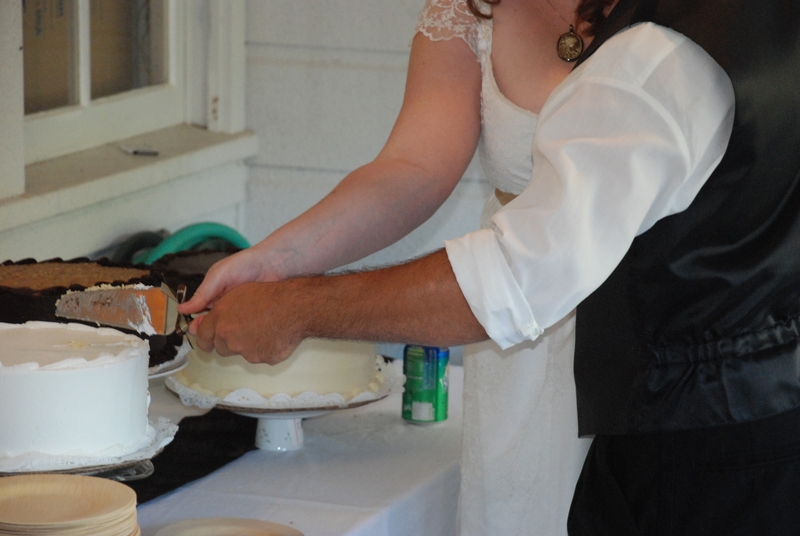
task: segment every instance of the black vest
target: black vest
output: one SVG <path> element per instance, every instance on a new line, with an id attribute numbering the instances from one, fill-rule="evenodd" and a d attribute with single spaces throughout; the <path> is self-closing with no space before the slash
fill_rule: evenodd
<path id="1" fill-rule="evenodd" d="M 637 21 L 652 21 L 682 33 L 704 48 L 725 70 L 733 83 L 736 99 L 734 129 L 725 157 L 687 211 L 663 219 L 636 239 L 616 270 L 577 310 L 575 373 L 581 435 L 634 433 L 699 428 L 757 419 L 800 407 L 800 2 L 796 0 L 620 0 L 587 52 L 587 56 L 617 31 Z"/>

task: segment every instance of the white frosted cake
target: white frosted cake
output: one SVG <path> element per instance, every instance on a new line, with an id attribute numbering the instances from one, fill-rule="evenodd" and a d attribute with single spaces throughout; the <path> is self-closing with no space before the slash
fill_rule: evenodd
<path id="1" fill-rule="evenodd" d="M 148 342 L 111 328 L 95 328 L 79 324 L 67 324 L 44 322 L 28 322 L 24 324 L 0 324 L 0 457 L 13 457 L 35 453 L 59 456 L 92 456 L 109 457 L 120 456 L 136 451 L 149 443 L 148 402 Z"/>
<path id="2" fill-rule="evenodd" d="M 377 392 L 383 383 L 384 378 L 378 367 L 378 357 L 375 343 L 308 339 L 301 343 L 289 359 L 275 366 L 250 363 L 240 356 L 221 357 L 215 353 L 207 353 L 197 349 L 189 353 L 188 365 L 174 375 L 174 379 L 181 384 L 199 393 L 224 399 L 229 394 L 240 389 L 250 389 L 266 399 L 278 394 L 293 396 L 308 392 L 324 395 L 339 393 L 347 401 L 364 392 Z"/>

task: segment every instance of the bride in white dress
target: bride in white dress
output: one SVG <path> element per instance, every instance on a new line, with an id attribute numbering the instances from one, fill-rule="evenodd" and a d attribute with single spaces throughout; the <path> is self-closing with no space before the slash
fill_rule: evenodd
<path id="1" fill-rule="evenodd" d="M 460 509 L 461 536 L 502 535 L 566 535 L 566 522 L 573 491 L 591 440 L 578 438 L 573 362 L 575 321 L 573 312 L 534 341 L 519 344 L 503 352 L 493 341 L 468 346 L 465 353 L 464 424 Z M 485 176 L 498 191 L 520 194 L 530 180 L 532 169 L 532 141 L 537 122 L 537 114 L 512 102 L 502 94 L 495 79 L 492 64 L 492 43 L 493 21 L 478 19 L 468 10 L 465 0 L 428 0 L 419 18 L 417 30 L 432 40 L 462 39 L 476 55 L 481 67 L 481 134 L 478 151 Z M 502 206 L 497 197 L 493 195 L 487 200 L 482 217 L 482 226 L 487 227 L 492 214 Z"/>
<path id="2" fill-rule="evenodd" d="M 556 42 L 572 25 L 588 44 L 587 28 L 594 17 L 575 18 L 578 5 L 600 11 L 613 0 L 495 0 L 478 6 L 493 18 L 475 18 L 464 0 L 427 0 L 412 43 L 404 102 L 392 131 L 378 157 L 348 174 L 322 201 L 253 246 L 214 264 L 190 301 L 182 305 L 184 313 L 200 312 L 216 299 L 244 283 L 277 281 L 305 274 L 318 274 L 354 262 L 395 242 L 426 221 L 451 194 L 478 149 L 485 174 L 500 193 L 485 204 L 484 225 L 500 206 L 499 199 L 521 193 L 532 174 L 532 142 L 539 112 L 553 89 L 568 75 L 573 65 L 556 55 Z M 504 352 L 492 341 L 473 346 L 465 358 L 464 430 L 460 524 L 462 536 L 513 535 L 558 536 L 566 534 L 566 520 L 573 489 L 590 442 L 577 436 L 575 390 L 572 375 L 574 316 L 572 312 L 533 341 L 523 342 Z M 377 340 L 394 341 L 398 335 L 376 334 Z M 457 340 L 481 340 L 478 333 Z M 261 331 L 254 331 L 249 342 L 256 342 Z"/>

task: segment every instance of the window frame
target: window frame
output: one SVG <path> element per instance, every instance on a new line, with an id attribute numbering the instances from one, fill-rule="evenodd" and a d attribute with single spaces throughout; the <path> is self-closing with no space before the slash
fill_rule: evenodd
<path id="1" fill-rule="evenodd" d="M 181 119 L 173 124 L 194 124 L 209 131 L 233 134 L 242 132 L 246 129 L 244 86 L 245 72 L 245 0 L 168 0 L 175 5 L 171 20 L 180 25 L 182 35 L 174 42 L 181 47 L 174 53 L 177 60 L 170 65 L 169 74 L 173 86 L 182 89 L 184 105 L 174 107 Z M 22 14 L 18 0 L 0 0 L 0 143 L 0 235 L 17 226 L 18 206 L 37 201 L 37 218 L 42 219 L 61 213 L 61 198 L 71 186 L 64 182 L 65 192 L 44 196 L 28 192 L 26 177 L 28 168 L 25 159 L 26 134 L 24 106 Z M 29 116 L 28 138 L 33 136 L 45 114 L 56 116 L 51 124 L 76 110 L 42 112 L 40 117 Z M 113 132 L 108 137 L 94 136 L 90 141 L 78 145 L 88 149 L 124 139 L 119 133 Z M 90 133 L 66 129 L 65 138 L 80 138 Z M 62 159 L 82 150 L 65 152 Z M 152 88 L 144 88 L 140 93 L 152 92 Z M 59 176 L 52 178 L 54 184 L 59 182 Z M 153 129 L 141 134 L 159 130 Z"/>
<path id="2" fill-rule="evenodd" d="M 23 194 L 25 189 L 24 162 L 24 143 L 22 138 L 24 109 L 23 98 L 22 19 L 22 13 L 17 2 L 0 0 L 0 208 L 3 200 Z"/>
<path id="3" fill-rule="evenodd" d="M 128 91 L 115 95 L 92 100 L 90 96 L 89 0 L 74 0 L 73 22 L 77 31 L 73 38 L 76 45 L 71 67 L 79 76 L 74 88 L 76 104 L 27 115 L 24 119 L 24 143 L 25 165 L 38 162 L 186 122 L 186 58 L 187 12 L 185 0 L 163 0 L 164 41 L 165 83 Z"/>

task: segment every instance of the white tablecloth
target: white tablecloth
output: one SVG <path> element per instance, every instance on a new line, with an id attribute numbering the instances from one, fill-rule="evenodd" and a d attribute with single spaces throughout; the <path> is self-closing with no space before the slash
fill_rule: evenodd
<path id="1" fill-rule="evenodd" d="M 463 368 L 450 367 L 449 419 L 441 423 L 421 425 L 407 423 L 401 417 L 401 393 L 395 393 L 383 400 L 360 407 L 302 420 L 305 442 L 302 449 L 289 452 L 252 451 L 214 473 L 138 507 L 138 516 L 143 536 L 152 536 L 163 526 L 185 519 L 200 517 L 240 517 L 266 520 L 291 526 L 309 536 L 399 536 L 454 535 L 460 475 Z M 184 414 L 198 414 L 197 409 L 183 408 L 175 397 L 164 391 L 163 380 L 151 380 L 151 416 L 168 415 L 175 421 Z"/>

